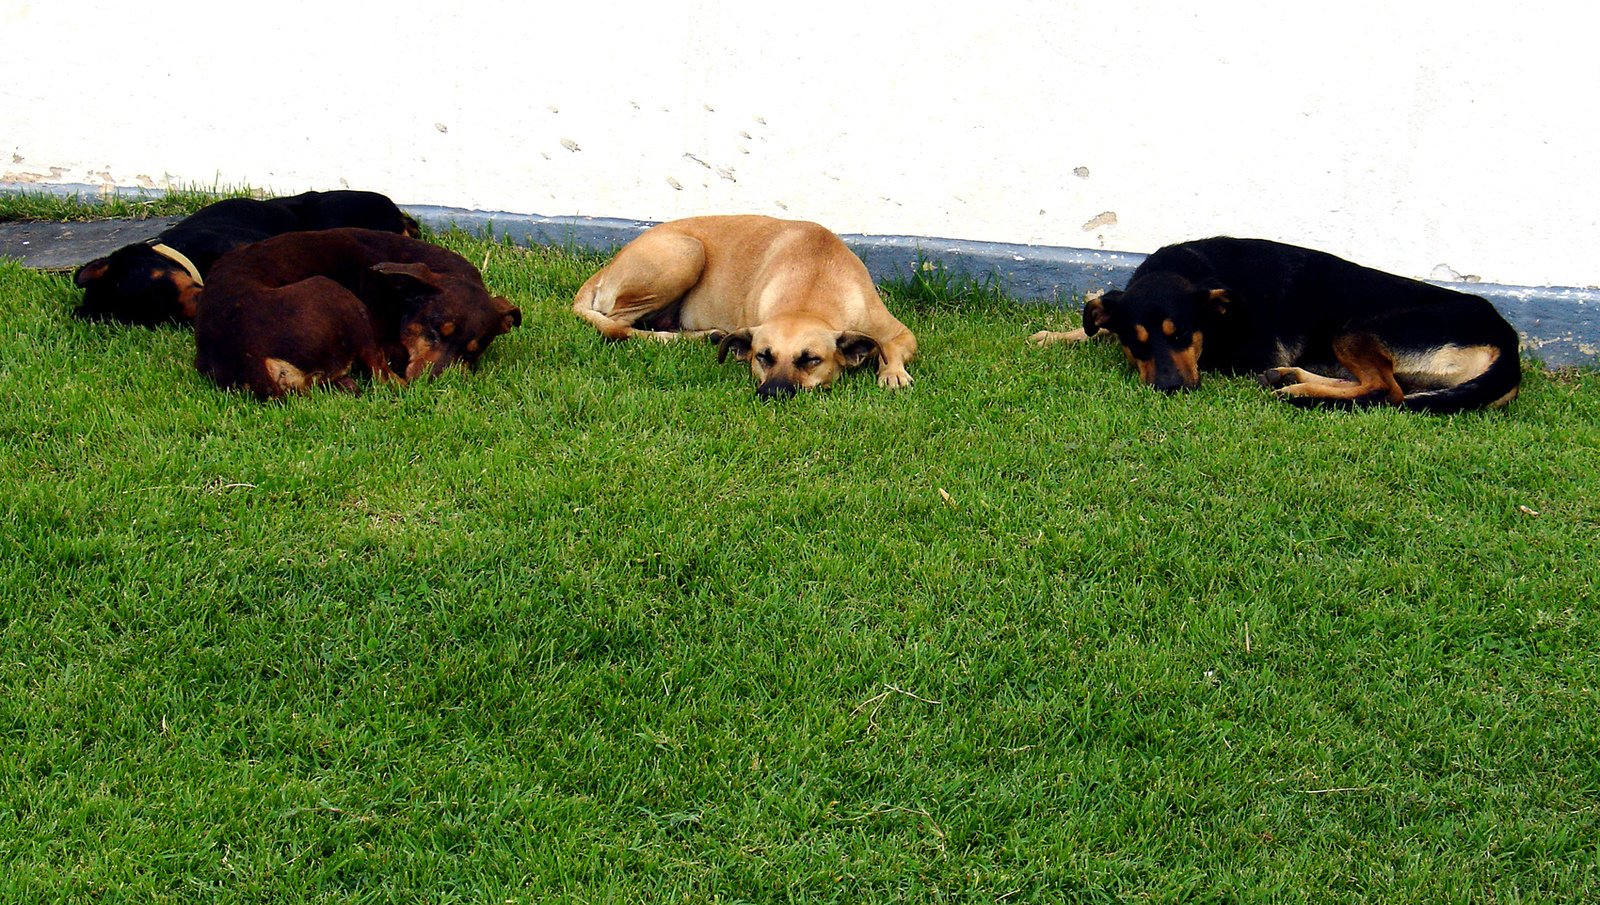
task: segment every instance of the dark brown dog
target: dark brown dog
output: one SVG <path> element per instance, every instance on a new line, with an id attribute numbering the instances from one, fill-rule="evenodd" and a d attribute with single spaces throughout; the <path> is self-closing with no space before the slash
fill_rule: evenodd
<path id="1" fill-rule="evenodd" d="M 340 190 L 269 199 L 229 198 L 210 204 L 148 241 L 132 244 L 82 265 L 74 275 L 75 284 L 84 291 L 83 300 L 73 313 L 78 318 L 150 326 L 165 323 L 187 323 L 194 319 L 198 297 L 210 267 L 226 253 L 243 245 L 288 232 L 357 227 L 415 236 L 418 225 L 383 194 L 365 191 Z"/>
<path id="2" fill-rule="evenodd" d="M 459 362 L 472 368 L 495 337 L 521 324 L 520 310 L 486 290 L 478 270 L 461 256 L 423 241 L 359 228 L 283 234 L 233 251 L 217 262 L 202 295 L 196 320 L 196 367 L 223 387 L 246 386 L 263 400 L 306 390 L 321 383 L 355 391 L 353 372 L 367 372 L 377 379 L 409 381 L 425 374 L 432 376 Z"/>

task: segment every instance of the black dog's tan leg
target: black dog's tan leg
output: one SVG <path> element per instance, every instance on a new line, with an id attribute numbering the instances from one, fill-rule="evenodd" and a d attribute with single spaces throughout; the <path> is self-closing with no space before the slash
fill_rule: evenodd
<path id="1" fill-rule="evenodd" d="M 1298 367 L 1280 367 L 1267 370 L 1261 376 L 1262 383 L 1267 386 L 1276 388 L 1299 384 L 1315 384 L 1333 387 L 1350 388 L 1358 385 L 1356 381 L 1346 378 L 1326 376 Z"/>
<path id="2" fill-rule="evenodd" d="M 1035 346 L 1043 346 L 1060 343 L 1075 343 L 1091 339 L 1083 328 L 1079 328 L 1069 331 L 1061 332 L 1044 330 L 1036 332 L 1027 338 L 1027 342 Z M 1107 333 L 1103 335 L 1111 335 Z"/>
<path id="3" fill-rule="evenodd" d="M 607 339 L 620 340 L 639 334 L 663 340 L 679 338 L 676 332 L 635 329 L 632 325 L 638 320 L 675 303 L 698 282 L 705 266 L 705 249 L 699 241 L 689 236 L 666 232 L 645 234 L 622 249 L 612 261 L 588 280 L 576 295 L 573 306 L 574 312 L 596 327 Z M 692 335 L 705 335 L 702 330 Z"/>
<path id="4" fill-rule="evenodd" d="M 1353 377 L 1348 380 L 1326 377 L 1298 368 L 1281 368 L 1270 370 L 1263 375 L 1263 380 L 1296 380 L 1275 390 L 1277 395 L 1295 400 L 1324 400 L 1332 402 L 1385 402 L 1398 406 L 1405 395 L 1396 379 L 1394 357 L 1375 335 L 1363 332 L 1343 334 L 1334 338 L 1332 348 L 1339 362 Z"/>

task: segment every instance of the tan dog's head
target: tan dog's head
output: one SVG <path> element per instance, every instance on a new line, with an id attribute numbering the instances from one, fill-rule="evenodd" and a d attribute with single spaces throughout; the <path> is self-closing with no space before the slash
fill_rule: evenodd
<path id="1" fill-rule="evenodd" d="M 790 318 L 769 322 L 712 338 L 718 345 L 718 361 L 725 361 L 729 354 L 749 364 L 757 386 L 756 394 L 762 399 L 787 398 L 799 390 L 829 386 L 843 371 L 859 366 L 880 353 L 877 341 L 865 334 L 849 331 L 838 331 L 817 320 Z"/>

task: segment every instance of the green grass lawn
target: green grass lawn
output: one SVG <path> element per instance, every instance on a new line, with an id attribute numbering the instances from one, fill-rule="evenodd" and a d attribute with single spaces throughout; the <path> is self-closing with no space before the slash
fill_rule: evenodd
<path id="1" fill-rule="evenodd" d="M 0 265 L 0 900 L 174 902 L 1595 901 L 1600 885 L 1600 376 L 1529 371 L 1522 395 L 1507 411 L 1446 417 L 1294 410 L 1246 380 L 1209 377 L 1198 392 L 1170 399 L 1141 387 L 1108 344 L 1030 349 L 1023 337 L 1077 316 L 976 291 L 889 286 L 890 305 L 921 338 L 913 389 L 892 395 L 858 372 L 830 392 L 762 405 L 745 371 L 703 344 L 607 343 L 569 312 L 571 294 L 601 259 L 446 235 L 525 316 L 472 375 L 266 404 L 217 390 L 193 370 L 190 333 L 76 323 L 71 278 Z"/>

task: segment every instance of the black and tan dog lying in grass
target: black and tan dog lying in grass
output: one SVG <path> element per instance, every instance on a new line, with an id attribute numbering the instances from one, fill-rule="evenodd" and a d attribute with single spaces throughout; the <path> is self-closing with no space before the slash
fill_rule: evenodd
<path id="1" fill-rule="evenodd" d="M 476 267 L 456 253 L 410 237 L 358 228 L 284 234 L 233 251 L 217 262 L 201 299 L 195 323 L 198 369 L 224 387 L 245 386 L 264 400 L 326 384 L 355 392 L 353 373 L 366 372 L 377 379 L 410 381 L 460 363 L 472 368 L 495 337 L 521 324 L 521 310 L 487 291 Z"/>
<path id="2" fill-rule="evenodd" d="M 1036 344 L 1082 340 L 1103 332 L 1114 335 L 1146 384 L 1167 392 L 1197 387 L 1201 370 L 1256 374 L 1282 398 L 1297 405 L 1386 405 L 1439 413 L 1504 406 L 1516 396 L 1521 380 L 1518 334 L 1486 299 L 1363 267 L 1326 253 L 1265 240 L 1219 237 L 1166 246 L 1148 257 L 1133 274 L 1125 290 L 1108 292 L 1086 304 L 1080 331 L 1035 333 L 1029 340 Z"/>
<path id="3" fill-rule="evenodd" d="M 814 223 L 747 215 L 690 218 L 656 225 L 635 239 L 584 284 L 574 299 L 574 311 L 612 341 L 639 335 L 664 340 L 703 336 L 718 344 L 719 362 L 731 354 L 749 364 L 761 398 L 788 397 L 800 390 L 828 386 L 844 371 L 876 359 L 878 385 L 893 389 L 912 384 L 906 365 L 916 351 L 915 335 L 888 312 L 863 264 L 834 233 Z"/>
<path id="4" fill-rule="evenodd" d="M 79 318 L 148 326 L 192 322 L 206 274 L 222 255 L 244 245 L 284 233 L 342 227 L 357 227 L 415 236 L 418 225 L 385 196 L 376 192 L 339 190 L 263 200 L 233 197 L 210 204 L 145 242 L 131 244 L 81 266 L 74 275 L 75 284 L 84 291 L 83 300 L 73 313 Z"/>

